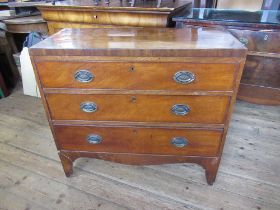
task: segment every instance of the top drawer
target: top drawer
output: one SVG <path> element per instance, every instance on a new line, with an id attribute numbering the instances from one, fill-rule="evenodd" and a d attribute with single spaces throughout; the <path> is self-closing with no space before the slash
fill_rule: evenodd
<path id="1" fill-rule="evenodd" d="M 106 62 L 44 62 L 36 62 L 37 71 L 44 88 L 68 88 L 101 89 L 114 89 L 145 90 L 214 90 L 221 91 L 233 89 L 233 85 L 235 68 L 235 64 L 229 64 L 181 63 L 150 63 Z"/>
<path id="2" fill-rule="evenodd" d="M 240 42 L 241 42 L 251 51 L 263 52 L 274 53 L 280 53 L 280 41 L 279 43 L 280 37 L 280 31 L 255 31 L 247 30 L 233 29 L 229 29 L 229 30 L 234 36 L 238 38 Z"/>

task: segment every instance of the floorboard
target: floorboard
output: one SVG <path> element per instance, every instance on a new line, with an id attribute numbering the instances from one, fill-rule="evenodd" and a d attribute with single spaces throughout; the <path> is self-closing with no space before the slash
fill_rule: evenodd
<path id="1" fill-rule="evenodd" d="M 208 186 L 205 181 L 204 170 L 199 166 L 192 164 L 175 164 L 151 166 L 129 166 L 98 160 L 83 158 L 75 162 L 74 174 L 70 179 L 64 176 L 62 169 L 40 99 L 23 95 L 19 87 L 11 96 L 0 100 L 0 209 L 12 210 L 17 209 L 130 209 L 193 209 L 201 210 L 212 209 L 265 209 L 280 210 L 280 169 L 279 165 L 280 159 L 280 107 L 255 105 L 239 101 L 237 102 L 230 126 L 221 164 L 216 181 L 213 186 Z"/>

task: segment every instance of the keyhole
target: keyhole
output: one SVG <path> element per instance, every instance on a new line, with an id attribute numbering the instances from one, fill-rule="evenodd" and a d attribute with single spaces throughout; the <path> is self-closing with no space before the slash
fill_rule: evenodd
<path id="1" fill-rule="evenodd" d="M 134 66 L 130 66 L 132 67 L 129 67 L 129 72 L 131 72 L 135 71 L 135 67 Z"/>
<path id="2" fill-rule="evenodd" d="M 267 39 L 268 41 L 268 37 L 267 33 L 264 37 L 265 42 Z"/>
<path id="3" fill-rule="evenodd" d="M 134 103 L 136 102 L 136 96 L 132 96 L 131 98 L 131 102 Z"/>

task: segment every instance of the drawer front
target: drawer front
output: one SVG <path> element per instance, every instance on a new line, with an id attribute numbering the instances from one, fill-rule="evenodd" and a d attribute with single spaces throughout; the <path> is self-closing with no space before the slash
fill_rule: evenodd
<path id="1" fill-rule="evenodd" d="M 258 56 L 254 56 L 248 55 L 247 58 L 241 80 L 242 85 L 243 84 L 247 84 L 266 87 L 276 88 L 280 89 L 280 58 L 266 57 Z"/>
<path id="2" fill-rule="evenodd" d="M 36 64 L 39 75 L 44 88 L 77 88 L 108 89 L 119 89 L 142 90 L 232 90 L 233 87 L 235 64 L 208 64 L 186 63 L 146 63 L 108 62 L 37 62 Z"/>
<path id="3" fill-rule="evenodd" d="M 280 53 L 280 41 L 279 43 L 280 37 L 280 31 L 253 31 L 247 30 L 229 29 L 230 32 L 237 38 L 251 51 L 263 52 L 276 53 Z"/>
<path id="4" fill-rule="evenodd" d="M 222 132 L 217 130 L 180 129 L 172 128 L 173 129 L 167 128 L 166 129 L 160 128 L 150 128 L 128 127 L 105 127 L 83 126 L 64 126 L 60 125 L 54 127 L 56 139 L 61 149 L 68 150 L 85 151 L 106 152 L 129 153 L 156 154 L 189 155 L 200 155 L 213 156 L 217 154 L 222 137 Z"/>
<path id="5" fill-rule="evenodd" d="M 225 96 L 165 96 L 143 95 L 92 95 L 58 94 L 47 94 L 47 99 L 51 115 L 54 120 L 83 120 L 106 121 L 120 121 L 143 122 L 164 122 L 197 123 L 215 123 L 220 124 L 224 123 L 225 115 L 226 115 L 229 97 Z"/>

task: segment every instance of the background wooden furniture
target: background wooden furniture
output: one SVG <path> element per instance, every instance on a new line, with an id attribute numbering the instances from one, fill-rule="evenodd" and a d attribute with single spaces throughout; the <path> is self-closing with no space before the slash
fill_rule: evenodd
<path id="1" fill-rule="evenodd" d="M 29 1 L 12 1 L 10 0 L 8 3 L 9 8 L 15 12 L 15 14 L 20 15 L 26 15 L 39 14 L 39 12 L 35 5 L 39 3 L 40 4 L 42 4 L 46 2 L 47 1 L 33 1 L 35 0 Z"/>
<path id="2" fill-rule="evenodd" d="M 12 46 L 13 52 L 13 53 L 17 53 L 21 51 L 23 42 L 27 34 L 31 32 L 40 32 L 47 35 L 48 31 L 47 24 L 45 20 L 40 16 L 42 15 L 30 15 L 32 16 L 27 16 L 11 18 L 2 21 L 5 25 L 6 30 L 6 34 L 10 44 Z M 15 36 L 17 36 L 17 40 L 15 40 Z M 23 35 L 18 35 L 21 34 Z"/>
<path id="3" fill-rule="evenodd" d="M 280 47 L 279 43 L 280 37 L 280 11 L 264 11 L 250 12 L 234 10 L 196 9 L 193 9 L 191 11 L 182 16 L 176 17 L 174 19 L 177 23 L 177 27 L 199 26 L 210 27 L 217 27 L 227 29 L 249 49 L 249 50 L 237 98 L 247 101 L 260 104 L 275 105 L 280 105 Z"/>
<path id="4" fill-rule="evenodd" d="M 7 87 L 1 72 L 1 68 L 0 71 L 0 100 L 3 96 L 4 97 L 8 96 L 10 92 Z"/>
<path id="5" fill-rule="evenodd" d="M 3 79 L 2 83 L 3 89 L 9 89 L 14 87 L 19 77 L 19 73 L 14 60 L 13 58 L 12 49 L 8 41 L 7 36 L 5 29 L 5 25 L 1 24 L 1 21 L 0 23 L 0 70 L 2 74 L 2 79 Z M 8 93 L 8 90 L 4 92 Z"/>
<path id="6" fill-rule="evenodd" d="M 8 62 L 2 63 L 5 67 L 1 66 L 1 70 L 6 72 L 2 75 L 7 84 L 8 88 L 13 88 L 18 80 L 20 76 L 19 72 L 20 66 L 19 56 L 23 46 L 23 43 L 29 33 L 34 31 L 43 33 L 47 34 L 48 31 L 46 22 L 42 18 L 40 15 L 38 15 L 39 12 L 34 5 L 34 2 L 27 5 L 23 5 L 16 3 L 13 4 L 9 3 L 9 6 L 12 6 L 9 11 L 18 11 L 12 13 L 8 16 L 4 16 L 0 17 L 0 48 L 1 58 Z M 6 75 L 10 75 L 9 77 Z"/>
<path id="7" fill-rule="evenodd" d="M 48 32 L 46 21 L 44 21 L 41 15 L 31 15 L 33 16 L 28 16 L 15 18 L 11 19 L 4 20 L 2 21 L 6 24 L 6 28 L 9 33 L 29 33 L 34 31 L 43 33 L 47 34 Z"/>
<path id="8" fill-rule="evenodd" d="M 192 7 L 195 8 L 215 8 L 217 4 L 218 0 L 192 0 Z"/>
<path id="9" fill-rule="evenodd" d="M 191 1 L 185 0 L 178 0 L 174 1 L 170 0 L 161 0 L 161 7 L 157 7 L 157 1 L 135 1 L 135 5 L 133 8 L 129 2 L 130 1 L 112 1 L 108 4 L 106 0 L 98 1 L 98 6 L 93 0 L 85 0 L 81 1 L 73 0 L 72 1 L 56 2 L 56 5 L 49 4 L 37 5 L 38 9 L 41 11 L 43 18 L 47 21 L 50 35 L 64 28 L 98 28 L 123 26 L 146 27 L 171 27 L 175 25 L 175 22 L 172 22 L 172 16 L 177 13 L 191 6 Z"/>
<path id="10" fill-rule="evenodd" d="M 66 176 L 70 176 L 73 170 L 73 162 L 80 157 L 89 157 L 129 164 L 154 164 L 190 162 L 199 164 L 204 167 L 208 184 L 212 184 L 215 180 L 221 156 L 230 118 L 234 104 L 247 50 L 244 46 L 229 33 L 217 30 L 200 28 L 176 29 L 132 28 L 130 29 L 65 29 L 30 48 L 30 52 L 44 105 L 56 143 Z"/>
<path id="11" fill-rule="evenodd" d="M 228 9 L 238 9 L 249 10 L 254 11 L 263 9 L 264 10 L 279 10 L 280 8 L 280 0 L 245 0 L 247 1 L 241 0 L 233 0 L 235 1 L 229 0 L 192 0 L 193 9 L 194 8 L 209 8 Z"/>
<path id="12" fill-rule="evenodd" d="M 9 93 L 8 88 L 7 88 L 3 77 L 1 72 L 3 67 L 4 66 L 0 66 L 0 99 L 5 96 L 9 95 Z M 6 47 L 5 44 L 3 46 L 3 41 L 6 40 L 5 33 L 2 31 L 6 28 L 5 27 L 0 21 L 0 56 L 2 52 L 7 50 L 3 49 Z M 4 14 L 2 12 L 7 13 L 9 12 L 8 1 L 9 0 L 0 0 L 0 10 L 1 11 L 0 14 L 0 20 L 6 17 L 8 16 L 3 17 L 2 15 Z"/>

